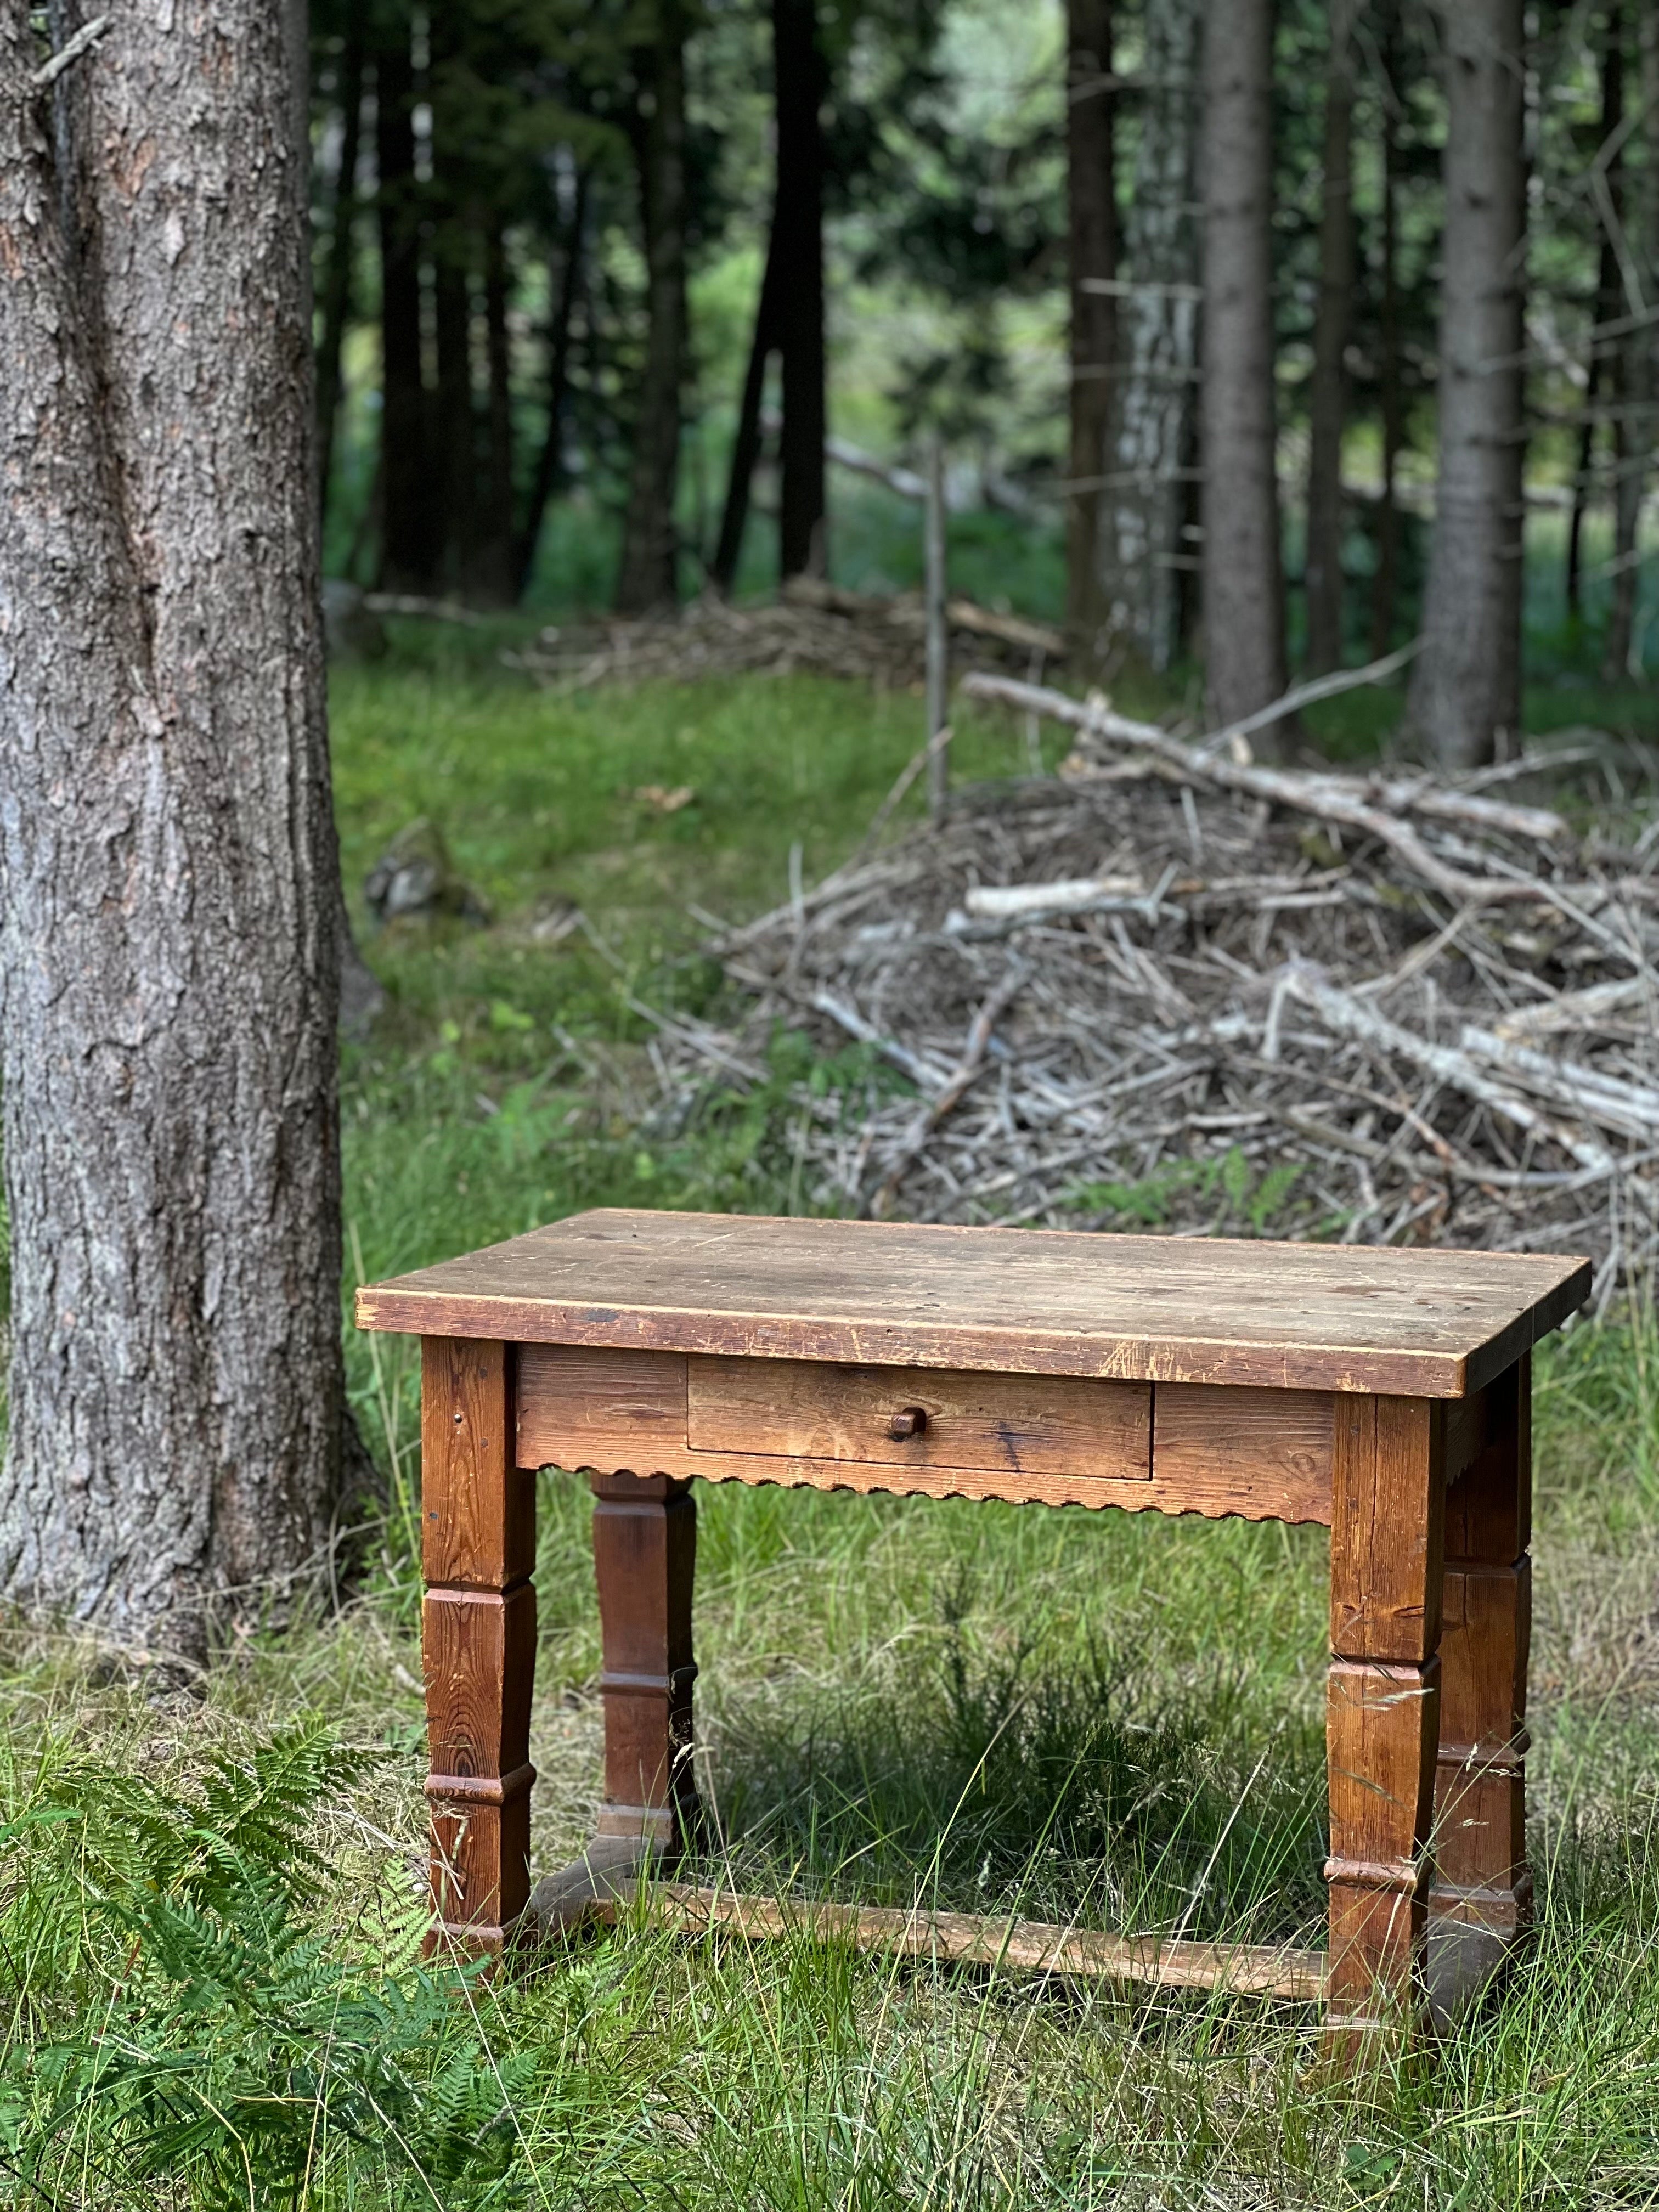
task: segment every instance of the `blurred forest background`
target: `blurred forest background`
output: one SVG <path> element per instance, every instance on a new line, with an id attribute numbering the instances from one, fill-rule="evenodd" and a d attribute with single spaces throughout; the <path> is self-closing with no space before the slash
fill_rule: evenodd
<path id="1" fill-rule="evenodd" d="M 379 591 L 569 617 L 659 611 L 710 591 L 752 599 L 801 571 L 875 593 L 915 585 L 922 562 L 915 479 L 935 437 L 945 453 L 954 580 L 993 607 L 1059 621 L 1112 687 L 1207 664 L 1211 707 L 1229 716 L 1279 696 L 1286 674 L 1379 656 L 1421 629 L 1437 499 L 1449 542 L 1431 602 L 1462 652 L 1453 673 L 1419 667 L 1411 709 L 1433 750 L 1461 766 L 1500 751 L 1514 726 L 1522 626 L 1529 677 L 1631 681 L 1659 653 L 1659 599 L 1642 519 L 1653 459 L 1659 289 L 1659 22 L 1638 1 L 1480 0 L 1448 12 L 1401 0 L 1241 0 L 1206 46 L 1202 0 L 315 0 L 312 45 L 319 382 L 328 573 Z"/>

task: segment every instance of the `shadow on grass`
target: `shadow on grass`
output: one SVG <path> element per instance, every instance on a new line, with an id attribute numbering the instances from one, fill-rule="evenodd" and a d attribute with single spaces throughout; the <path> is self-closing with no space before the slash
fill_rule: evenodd
<path id="1" fill-rule="evenodd" d="M 1101 1648 L 1048 1664 L 1029 1647 L 979 1653 L 948 1609 L 942 1636 L 902 1680 L 835 1692 L 794 1687 L 782 1698 L 762 1692 L 732 1704 L 716 1721 L 713 1798 L 730 1875 L 743 1889 L 840 1895 L 854 1901 L 1004 1914 L 1129 1931 L 1318 1943 L 1324 1906 L 1324 1770 L 1322 1731 L 1299 1716 L 1267 1711 L 1247 1671 L 1222 1664 L 1179 1683 L 1137 1681 L 1123 1658 Z"/>

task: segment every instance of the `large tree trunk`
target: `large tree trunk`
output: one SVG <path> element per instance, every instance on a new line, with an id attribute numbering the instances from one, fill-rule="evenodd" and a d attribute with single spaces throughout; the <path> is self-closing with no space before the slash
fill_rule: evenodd
<path id="1" fill-rule="evenodd" d="M 426 401 L 422 381 L 419 210 L 413 125 L 415 90 L 409 23 L 402 6 L 396 6 L 375 47 L 377 199 L 381 284 L 382 409 L 380 481 L 382 516 L 380 580 L 387 589 L 425 591 L 434 569 L 434 503 L 428 473 Z"/>
<path id="2" fill-rule="evenodd" d="M 647 276 L 648 325 L 645 365 L 638 397 L 621 565 L 616 596 L 617 611 L 639 615 L 678 604 L 676 503 L 681 430 L 681 392 L 686 349 L 685 13 L 683 0 L 656 0 L 653 42 L 635 49 L 635 60 L 642 98 L 635 133 Z"/>
<path id="3" fill-rule="evenodd" d="M 1343 526 L 1341 465 L 1346 404 L 1346 356 L 1355 268 L 1352 170 L 1354 73 L 1353 36 L 1358 0 L 1329 0 L 1329 42 L 1324 122 L 1319 289 L 1314 332 L 1314 356 L 1310 392 L 1310 446 L 1308 484 L 1305 580 L 1308 669 L 1322 674 L 1340 665 L 1343 646 L 1343 581 L 1340 561 Z"/>
<path id="4" fill-rule="evenodd" d="M 1069 489 L 1066 510 L 1067 629 L 1085 659 L 1103 658 L 1107 647 L 1098 556 L 1103 479 L 1106 473 L 1112 416 L 1112 379 L 1117 356 L 1116 299 L 1110 292 L 1089 287 L 1111 285 L 1117 274 L 1117 221 L 1115 172 L 1112 0 L 1067 0 L 1067 182 L 1070 341 Z"/>
<path id="5" fill-rule="evenodd" d="M 1624 343 L 1622 370 L 1624 452 L 1616 493 L 1614 570 L 1602 673 L 1607 682 L 1619 683 L 1632 672 L 1630 667 L 1639 572 L 1637 559 L 1640 514 L 1652 456 L 1659 444 L 1659 361 L 1655 360 L 1659 332 L 1650 322 L 1635 328 Z M 1638 96 L 1643 120 L 1644 159 L 1635 177 L 1628 209 L 1631 244 L 1641 276 L 1644 306 L 1659 305 L 1659 12 L 1650 7 L 1642 9 L 1638 23 L 1640 79 Z"/>
<path id="6" fill-rule="evenodd" d="M 1192 465 L 1199 289 L 1198 240 L 1194 210 L 1199 58 L 1206 0 L 1161 0 L 1146 13 L 1139 140 L 1122 245 L 1130 282 L 1117 319 L 1121 360 L 1114 374 L 1110 465 L 1103 494 L 1099 534 L 1101 593 L 1111 640 L 1158 672 L 1168 669 L 1180 647 L 1182 608 L 1181 571 L 1194 558 L 1183 533 L 1188 519 L 1187 473 Z"/>
<path id="7" fill-rule="evenodd" d="M 1286 686 L 1279 520 L 1276 487 L 1271 234 L 1272 193 L 1271 109 L 1273 0 L 1210 0 L 1204 46 L 1204 316 L 1202 408 L 1203 618 L 1207 688 L 1212 718 L 1219 723 L 1242 719 L 1282 695 Z M 1271 730 L 1256 739 L 1258 750 L 1272 753 L 1283 741 Z"/>
<path id="8" fill-rule="evenodd" d="M 1408 717 L 1437 759 L 1449 768 L 1474 767 L 1492 758 L 1499 732 L 1514 733 L 1519 724 L 1523 507 L 1522 303 L 1526 217 L 1522 0 L 1460 0 L 1440 9 L 1448 105 L 1439 360 L 1439 468 L 1424 622 L 1425 647 L 1413 669 Z"/>
<path id="9" fill-rule="evenodd" d="M 777 301 L 777 339 L 781 354 L 782 419 L 780 443 L 780 573 L 782 579 L 805 573 L 822 575 L 827 571 L 825 451 L 827 424 L 823 226 L 824 157 L 820 116 L 828 86 L 817 29 L 817 0 L 773 0 L 777 163 L 775 225 L 781 267 L 788 275 Z"/>
<path id="10" fill-rule="evenodd" d="M 116 1637 L 200 1653 L 217 1603 L 256 1610 L 317 1559 L 338 1491 L 344 1420 L 339 1325 L 339 1186 L 335 1073 L 337 884 L 324 719 L 304 166 L 294 129 L 283 11 L 240 0 L 187 17 L 166 0 L 128 0 L 109 35 L 63 79 L 53 161 L 24 0 L 0 0 L 0 415 L 8 497 L 0 508 L 0 683 L 5 697 L 0 809 L 0 1083 L 13 1249 L 11 1428 L 0 1492 L 0 1587 L 15 1601 L 100 1624 Z"/>
<path id="11" fill-rule="evenodd" d="M 340 161 L 332 204 L 327 261 L 322 289 L 322 327 L 317 352 L 319 510 L 325 516 L 342 388 L 342 360 L 344 334 L 350 311 L 357 213 L 356 177 L 359 158 L 365 68 L 364 0 L 357 0 L 350 11 L 340 69 L 338 100 L 341 119 Z"/>

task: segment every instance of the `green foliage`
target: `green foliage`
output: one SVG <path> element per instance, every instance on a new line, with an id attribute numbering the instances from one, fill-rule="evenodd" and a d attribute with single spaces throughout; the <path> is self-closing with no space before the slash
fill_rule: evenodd
<path id="1" fill-rule="evenodd" d="M 1259 1176 L 1242 1149 L 1235 1146 L 1224 1154 L 1170 1162 L 1136 1181 L 1097 1180 L 1078 1185 L 1066 1194 L 1069 1205 L 1124 1224 L 1158 1228 L 1168 1224 L 1176 1198 L 1182 1194 L 1194 1194 L 1201 1202 L 1218 1201 L 1218 1209 L 1212 1231 L 1262 1236 L 1285 1228 L 1298 1212 L 1289 1204 L 1304 1170 L 1294 1163 L 1279 1163 Z"/>

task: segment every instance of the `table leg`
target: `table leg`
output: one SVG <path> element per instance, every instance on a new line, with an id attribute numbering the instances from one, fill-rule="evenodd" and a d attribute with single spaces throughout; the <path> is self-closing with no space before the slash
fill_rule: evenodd
<path id="1" fill-rule="evenodd" d="M 1429 1901 L 1428 1972 L 1436 2014 L 1449 2018 L 1507 1965 L 1530 1915 L 1531 1881 L 1525 1857 L 1524 1727 L 1530 1620 L 1530 1355 L 1487 1389 L 1481 1447 L 1448 1492 L 1441 1727 L 1435 1806 L 1436 1877 Z"/>
<path id="2" fill-rule="evenodd" d="M 1340 2054 L 1356 2051 L 1362 2033 L 1383 2022 L 1409 2026 L 1417 2011 L 1438 1717 L 1443 1560 L 1444 1413 L 1435 1402 L 1413 1399 L 1340 1395 L 1335 1401 L 1328 1749 L 1330 1811 L 1329 1942 L 1327 2024 Z"/>
<path id="3" fill-rule="evenodd" d="M 659 1475 L 595 1474 L 593 1541 L 601 1622 L 606 1791 L 599 1820 L 599 1837 L 641 1839 L 658 1861 L 675 1857 L 698 1826 L 699 1808 L 692 1765 L 692 1613 L 696 1509 L 689 1482 Z"/>
<path id="4" fill-rule="evenodd" d="M 429 1743 L 434 1942 L 447 1936 L 473 1950 L 498 1951 L 508 1939 L 528 1897 L 530 1795 L 535 1776 L 527 1754 L 535 1654 L 534 1476 L 514 1468 L 511 1347 L 498 1342 L 428 1337 L 422 1340 L 422 1486 L 425 1595 L 422 1629 Z"/>

